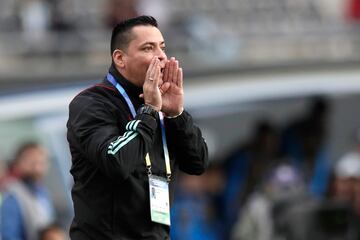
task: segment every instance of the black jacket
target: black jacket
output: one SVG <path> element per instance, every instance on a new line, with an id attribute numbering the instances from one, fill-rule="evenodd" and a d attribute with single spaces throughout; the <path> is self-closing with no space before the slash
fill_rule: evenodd
<path id="1" fill-rule="evenodd" d="M 73 99 L 69 106 L 69 117 L 67 125 L 68 130 L 67 135 L 72 157 L 72 164 L 71 173 L 74 179 L 74 185 L 72 191 L 75 213 L 70 232 L 71 240 L 93 239 L 95 240 L 108 239 L 169 239 L 169 227 L 152 222 L 150 216 L 148 179 L 144 157 L 148 151 L 152 162 L 152 170 L 153 174 L 166 177 L 165 163 L 159 124 L 159 120 L 147 114 L 139 114 L 133 120 L 127 104 L 116 88 L 105 79 L 101 83 L 84 90 Z M 166 134 L 171 162 L 171 168 L 173 175 L 170 185 L 170 204 L 173 197 L 173 187 L 177 168 L 189 174 L 202 174 L 207 164 L 208 153 L 206 145 L 200 131 L 194 124 L 190 115 L 185 111 L 179 117 L 172 119 L 165 119 Z M 111 66 L 110 71 L 125 90 L 137 110 L 143 102 L 139 95 L 143 89 L 132 84 L 122 77 L 115 68 Z M 128 124 L 131 120 L 135 124 Z"/>

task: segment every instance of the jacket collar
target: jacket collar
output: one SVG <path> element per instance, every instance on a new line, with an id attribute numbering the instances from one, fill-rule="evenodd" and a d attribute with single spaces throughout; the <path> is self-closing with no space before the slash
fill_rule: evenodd
<path id="1" fill-rule="evenodd" d="M 113 76 L 118 83 L 123 87 L 128 95 L 131 96 L 135 98 L 139 98 L 139 95 L 144 92 L 143 91 L 142 87 L 139 87 L 135 85 L 128 80 L 123 76 L 122 76 L 113 64 L 110 65 L 109 71 Z"/>

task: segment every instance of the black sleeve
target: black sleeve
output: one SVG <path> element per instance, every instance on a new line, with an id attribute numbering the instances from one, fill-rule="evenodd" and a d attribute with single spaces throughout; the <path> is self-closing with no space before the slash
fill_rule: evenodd
<path id="1" fill-rule="evenodd" d="M 194 125 L 191 115 L 185 111 L 181 115 L 175 118 L 165 118 L 165 122 L 168 141 L 176 157 L 176 160 L 179 165 L 179 169 L 189 174 L 199 175 L 203 173 L 208 163 L 208 151 L 206 143 L 202 136 L 200 129 Z"/>
<path id="2" fill-rule="evenodd" d="M 70 130 L 75 139 L 78 150 L 84 155 L 85 159 L 89 161 L 104 174 L 110 178 L 120 182 L 126 179 L 135 169 L 140 164 L 144 164 L 145 152 L 148 146 L 152 143 L 157 125 L 156 119 L 149 115 L 143 114 L 138 114 L 134 120 L 126 122 L 126 120 L 117 119 L 105 104 L 95 99 L 82 96 L 79 96 L 70 104 L 69 111 L 68 132 Z M 128 116 L 129 113 L 120 109 L 116 111 L 123 111 L 123 116 Z"/>

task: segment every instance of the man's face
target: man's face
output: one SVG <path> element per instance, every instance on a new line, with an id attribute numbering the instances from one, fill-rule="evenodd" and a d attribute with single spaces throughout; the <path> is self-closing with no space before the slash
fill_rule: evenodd
<path id="1" fill-rule="evenodd" d="M 22 177 L 23 177 L 32 181 L 41 181 L 47 172 L 48 168 L 48 159 L 47 152 L 42 148 L 38 147 L 36 148 L 32 148 L 25 151 L 21 156 L 19 160 L 20 173 Z"/>
<path id="2" fill-rule="evenodd" d="M 165 53 L 165 46 L 164 39 L 159 29 L 153 26 L 136 26 L 131 30 L 134 38 L 130 42 L 127 48 L 124 52 L 124 66 L 121 73 L 129 80 L 136 85 L 140 87 L 144 84 L 146 73 L 150 63 L 154 56 L 158 57 L 160 61 L 160 65 L 163 71 L 163 69 L 167 60 L 167 57 Z M 160 85 L 163 83 L 160 81 Z"/>

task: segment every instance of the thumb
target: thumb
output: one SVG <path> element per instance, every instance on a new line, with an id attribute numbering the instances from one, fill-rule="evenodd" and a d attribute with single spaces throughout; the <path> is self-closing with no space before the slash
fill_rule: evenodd
<path id="1" fill-rule="evenodd" d="M 165 82 L 165 83 L 161 85 L 160 90 L 161 94 L 163 94 L 167 92 L 170 87 L 170 83 L 169 82 Z"/>

